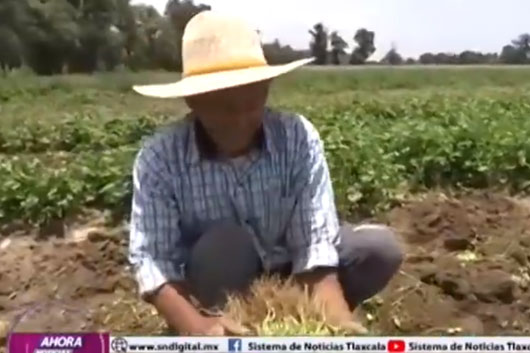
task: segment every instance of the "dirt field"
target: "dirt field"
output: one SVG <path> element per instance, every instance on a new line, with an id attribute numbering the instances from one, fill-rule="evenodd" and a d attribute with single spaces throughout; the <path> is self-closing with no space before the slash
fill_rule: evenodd
<path id="1" fill-rule="evenodd" d="M 385 291 L 365 304 L 358 314 L 373 333 L 396 334 L 530 334 L 529 250 L 530 246 L 530 202 L 508 198 L 497 194 L 482 193 L 453 198 L 438 194 L 429 195 L 396 208 L 387 215 L 387 221 L 401 233 L 407 245 L 407 258 L 401 272 Z M 142 334 L 163 334 L 164 326 L 150 307 L 139 302 L 135 294 L 135 285 L 130 276 L 126 258 L 127 233 L 125 227 L 102 228 L 101 220 L 96 220 L 82 224 L 70 224 L 64 237 L 49 237 L 45 240 L 37 240 L 38 235 L 27 230 L 3 229 L 0 241 L 0 317 L 5 330 L 15 325 L 15 331 L 109 330 L 115 333 Z"/>

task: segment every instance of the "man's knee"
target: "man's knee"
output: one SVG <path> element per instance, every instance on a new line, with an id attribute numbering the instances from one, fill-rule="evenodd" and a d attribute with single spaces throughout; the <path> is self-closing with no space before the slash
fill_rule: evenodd
<path id="1" fill-rule="evenodd" d="M 240 227 L 234 224 L 218 224 L 207 231 L 202 235 L 192 249 L 190 255 L 187 268 L 187 278 L 197 299 L 206 307 L 222 305 L 227 293 L 246 289 L 258 274 L 260 266 L 260 260 L 253 243 L 252 235 Z"/>
<path id="2" fill-rule="evenodd" d="M 354 228 L 354 233 L 357 233 L 365 238 L 366 245 L 366 249 L 368 256 L 372 256 L 374 260 L 382 264 L 386 264 L 389 268 L 393 268 L 397 269 L 401 264 L 403 260 L 403 249 L 396 233 L 389 227 L 382 225 L 369 225 L 361 225 Z"/>
<path id="3" fill-rule="evenodd" d="M 206 253 L 209 255 L 223 256 L 228 255 L 220 250 L 228 249 L 240 252 L 250 252 L 254 250 L 252 238 L 252 235 L 242 227 L 234 223 L 217 223 L 213 225 L 202 234 L 192 248 L 192 254 L 201 254 Z"/>
<path id="4" fill-rule="evenodd" d="M 340 253 L 345 261 L 363 262 L 372 267 L 388 272 L 394 273 L 399 269 L 404 257 L 404 250 L 401 242 L 398 236 L 391 228 L 384 225 L 372 224 L 366 224 L 352 227 L 347 231 L 343 232 L 341 239 Z"/>
<path id="5" fill-rule="evenodd" d="M 352 308 L 382 290 L 398 270 L 403 260 L 403 250 L 397 237 L 390 228 L 380 225 L 363 225 L 355 227 L 347 226 L 341 229 L 341 243 L 339 247 L 340 268 L 339 275 L 348 302 Z"/>

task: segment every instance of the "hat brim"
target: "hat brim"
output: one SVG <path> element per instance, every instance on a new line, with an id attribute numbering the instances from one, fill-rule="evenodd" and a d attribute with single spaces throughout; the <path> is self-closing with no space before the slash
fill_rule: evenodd
<path id="1" fill-rule="evenodd" d="M 281 65 L 271 65 L 234 70 L 211 73 L 185 77 L 177 82 L 167 84 L 145 85 L 137 85 L 133 86 L 133 90 L 142 95 L 151 97 L 164 98 L 171 98 L 184 97 L 214 91 L 261 81 L 276 77 L 298 68 L 313 61 L 315 58 L 308 58 Z"/>

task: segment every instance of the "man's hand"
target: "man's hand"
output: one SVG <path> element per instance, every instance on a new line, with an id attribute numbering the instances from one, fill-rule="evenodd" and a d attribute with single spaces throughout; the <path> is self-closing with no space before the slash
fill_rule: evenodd
<path id="1" fill-rule="evenodd" d="M 246 329 L 225 317 L 209 317 L 202 314 L 196 309 L 190 301 L 189 293 L 183 284 L 173 284 L 165 284 L 149 301 L 154 305 L 162 316 L 166 321 L 171 329 L 182 335 L 199 336 L 245 335 Z"/>
<path id="2" fill-rule="evenodd" d="M 225 317 L 203 317 L 197 322 L 193 326 L 190 330 L 192 332 L 181 332 L 185 335 L 196 336 L 224 336 L 228 335 L 233 336 L 239 336 L 244 335 L 248 333 L 246 329 L 236 323 Z"/>
<path id="3" fill-rule="evenodd" d="M 337 328 L 358 334 L 366 334 L 368 331 L 359 323 L 355 321 L 353 315 L 345 298 L 335 269 L 321 268 L 310 272 L 298 275 L 295 279 L 302 285 L 308 287 L 318 305 L 322 306 L 328 324 Z"/>

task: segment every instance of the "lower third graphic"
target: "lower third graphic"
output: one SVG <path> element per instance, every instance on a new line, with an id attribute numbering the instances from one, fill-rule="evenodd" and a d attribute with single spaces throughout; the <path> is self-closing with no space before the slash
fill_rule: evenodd
<path id="1" fill-rule="evenodd" d="M 241 352 L 242 350 L 242 340 L 240 339 L 229 339 L 228 342 L 228 348 L 229 352 Z"/>

